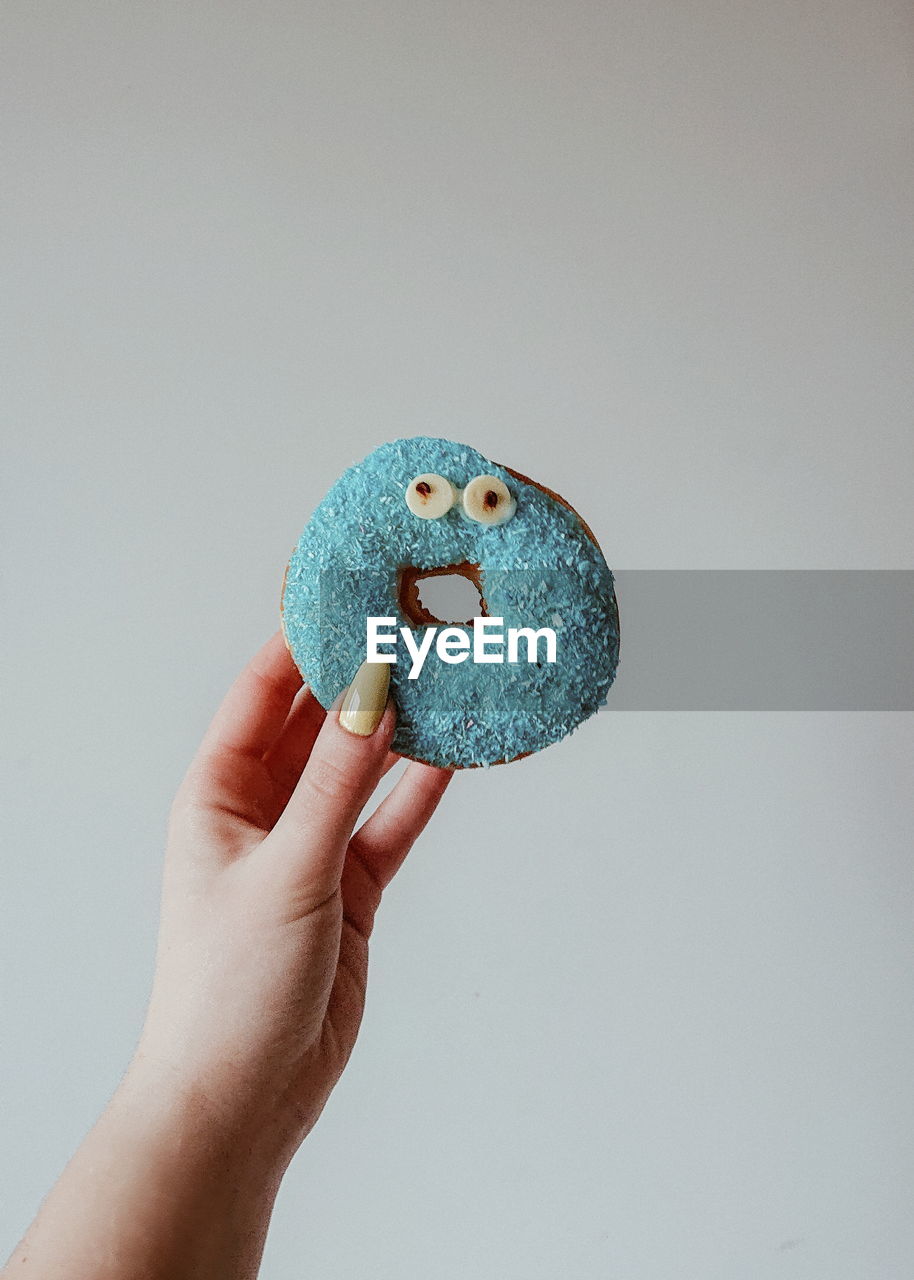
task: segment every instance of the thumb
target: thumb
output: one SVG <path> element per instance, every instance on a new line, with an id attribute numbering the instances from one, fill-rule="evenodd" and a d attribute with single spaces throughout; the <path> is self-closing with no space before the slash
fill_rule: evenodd
<path id="1" fill-rule="evenodd" d="M 297 785 L 276 825 L 252 856 L 266 864 L 265 873 L 276 880 L 298 917 L 331 898 L 339 887 L 348 841 L 361 812 L 385 770 L 396 719 L 393 701 L 388 697 L 389 665 L 364 662 L 349 688 L 336 699 L 325 719 Z"/>

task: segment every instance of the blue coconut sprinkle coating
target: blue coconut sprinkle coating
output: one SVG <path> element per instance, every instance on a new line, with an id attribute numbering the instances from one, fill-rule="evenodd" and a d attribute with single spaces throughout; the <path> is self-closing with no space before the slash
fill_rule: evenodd
<path id="1" fill-rule="evenodd" d="M 424 632 L 403 613 L 398 598 L 398 570 L 404 566 L 429 569 L 466 562 L 479 563 L 488 616 L 503 618 L 505 637 L 509 627 L 552 627 L 557 637 L 557 662 L 548 664 L 541 644 L 540 664 L 526 662 L 526 645 L 520 644 L 521 662 L 445 664 L 431 651 L 417 679 L 407 679 L 411 660 L 401 640 L 389 672 L 398 715 L 393 749 L 403 755 L 448 767 L 484 766 L 517 758 L 560 740 L 604 705 L 619 662 L 619 623 L 611 570 L 574 513 L 534 485 L 525 483 L 468 446 L 443 439 L 419 437 L 386 443 L 344 473 L 313 513 L 289 561 L 282 597 L 283 630 L 293 659 L 320 703 L 327 708 L 350 681 L 366 656 L 366 618 L 395 617 L 396 627 L 411 626 L 418 642 Z M 505 523 L 487 526 L 468 519 L 459 502 L 440 519 L 420 519 L 409 510 L 403 497 L 412 478 L 434 472 L 462 489 L 477 475 L 494 475 L 503 481 L 516 501 L 515 515 Z"/>

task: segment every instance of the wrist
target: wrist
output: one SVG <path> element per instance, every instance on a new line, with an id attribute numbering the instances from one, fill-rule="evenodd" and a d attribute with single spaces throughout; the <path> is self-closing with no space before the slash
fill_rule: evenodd
<path id="1" fill-rule="evenodd" d="M 297 1144 L 280 1109 L 266 1104 L 262 1098 L 248 1095 L 242 1087 L 230 1092 L 202 1078 L 186 1077 L 167 1063 L 139 1048 L 109 1104 L 107 1113 L 123 1133 L 140 1136 L 156 1150 L 159 1159 L 177 1177 L 230 1182 L 234 1187 L 275 1194 Z"/>
<path id="2" fill-rule="evenodd" d="M 141 1275 L 152 1280 L 188 1280 L 192 1277 L 255 1280 L 278 1185 L 287 1162 L 267 1126 L 241 1125 L 201 1090 L 187 1088 L 138 1054 L 96 1125 L 73 1157 L 9 1264 L 11 1268 L 28 1259 L 30 1273 L 41 1277 L 65 1274 L 75 1280 L 118 1280 Z M 87 1219 L 87 1205 L 91 1206 L 96 1219 Z"/>

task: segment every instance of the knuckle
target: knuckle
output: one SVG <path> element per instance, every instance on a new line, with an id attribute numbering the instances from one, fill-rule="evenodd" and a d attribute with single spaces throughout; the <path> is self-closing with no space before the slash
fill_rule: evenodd
<path id="1" fill-rule="evenodd" d="M 331 917 L 342 914 L 339 886 L 333 884 L 329 886 L 318 880 L 307 879 L 295 883 L 285 891 L 282 910 L 284 920 L 299 923 L 309 917 L 315 917 L 326 911 Z"/>
<path id="2" fill-rule="evenodd" d="M 333 804 L 345 804 L 354 801 L 360 792 L 360 779 L 346 762 L 328 757 L 323 757 L 316 759 L 312 758 L 305 770 L 303 777 L 313 795 L 319 800 Z"/>
<path id="3" fill-rule="evenodd" d="M 376 910 L 381 901 L 384 885 L 371 864 L 368 855 L 364 852 L 360 842 L 354 837 L 349 846 L 349 859 L 348 863 L 354 874 L 358 876 L 363 896 L 370 902 L 372 910 Z"/>
<path id="4" fill-rule="evenodd" d="M 342 890 L 345 907 L 344 920 L 364 942 L 368 941 L 373 930 L 375 917 L 382 898 L 382 889 L 379 881 L 362 856 L 351 843 L 342 876 Z"/>

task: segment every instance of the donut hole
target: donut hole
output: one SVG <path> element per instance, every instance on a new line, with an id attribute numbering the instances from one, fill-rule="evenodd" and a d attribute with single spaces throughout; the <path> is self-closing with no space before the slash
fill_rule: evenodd
<path id="1" fill-rule="evenodd" d="M 418 583 L 419 603 L 423 609 L 443 622 L 462 625 L 480 614 L 481 602 L 478 590 L 469 579 L 459 574 L 447 574 L 423 579 Z"/>
<path id="2" fill-rule="evenodd" d="M 401 610 L 414 627 L 431 625 L 442 626 L 468 626 L 476 616 L 487 616 L 479 566 L 465 562 L 457 564 L 428 569 L 407 566 L 401 569 L 398 594 Z"/>

